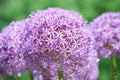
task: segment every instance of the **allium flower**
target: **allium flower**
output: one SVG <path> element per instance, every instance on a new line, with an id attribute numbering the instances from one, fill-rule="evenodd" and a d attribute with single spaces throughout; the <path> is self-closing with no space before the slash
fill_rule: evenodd
<path id="1" fill-rule="evenodd" d="M 96 42 L 95 48 L 96 48 L 99 54 L 99 56 L 100 58 L 105 57 L 103 58 L 109 57 L 113 54 L 117 54 L 116 53 L 120 54 L 120 13 L 119 13 L 107 12 L 109 13 L 105 13 L 100 16 L 97 18 L 92 22 L 91 23 L 90 25 L 93 31 L 93 32 Z"/>
<path id="2" fill-rule="evenodd" d="M 25 25 L 25 21 L 21 21 L 17 22 L 12 22 L 9 26 L 4 29 L 3 30 L 0 34 L 0 67 L 3 71 L 3 73 L 5 73 L 9 75 L 14 75 L 12 74 L 18 73 L 22 70 L 24 70 L 26 68 L 24 58 L 23 60 L 23 55 L 21 54 L 19 50 L 20 50 L 19 47 L 20 49 L 20 45 L 23 41 L 23 37 L 22 36 L 24 35 L 25 31 L 24 32 Z"/>
<path id="3" fill-rule="evenodd" d="M 27 37 L 25 41 L 22 45 L 21 51 L 24 53 L 25 59 L 28 67 L 30 68 L 34 75 L 39 77 L 41 75 L 43 76 L 43 80 L 58 80 L 57 75 L 57 70 L 61 69 L 63 72 L 64 76 L 64 80 L 69 80 L 71 76 L 73 79 L 74 80 L 96 80 L 98 76 L 98 68 L 97 56 L 93 46 L 94 40 L 94 39 L 90 33 L 85 29 L 86 25 L 86 23 L 83 19 L 78 13 L 71 11 L 58 8 L 49 8 L 49 9 L 41 11 L 37 11 L 37 12 L 30 15 L 28 22 L 27 29 L 26 29 L 28 33 Z"/>

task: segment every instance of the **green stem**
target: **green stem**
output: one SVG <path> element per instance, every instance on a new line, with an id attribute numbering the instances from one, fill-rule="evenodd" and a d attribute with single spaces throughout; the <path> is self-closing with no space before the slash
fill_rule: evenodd
<path id="1" fill-rule="evenodd" d="M 32 73 L 29 71 L 30 76 L 30 80 L 34 80 Z"/>
<path id="2" fill-rule="evenodd" d="M 58 76 L 59 80 L 63 80 L 63 72 L 60 68 L 60 70 L 58 70 Z"/>
<path id="3" fill-rule="evenodd" d="M 14 75 L 14 80 L 19 80 L 19 79 L 17 75 Z"/>
<path id="4" fill-rule="evenodd" d="M 112 55 L 112 62 L 113 74 L 113 80 L 117 80 L 117 68 L 116 59 L 115 55 Z"/>

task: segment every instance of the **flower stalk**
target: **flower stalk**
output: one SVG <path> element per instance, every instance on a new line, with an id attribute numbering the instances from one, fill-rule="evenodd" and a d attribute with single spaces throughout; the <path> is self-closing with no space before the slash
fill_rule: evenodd
<path id="1" fill-rule="evenodd" d="M 59 80 L 63 80 L 63 72 L 60 68 L 60 70 L 58 70 L 58 76 Z"/>
<path id="2" fill-rule="evenodd" d="M 115 55 L 112 55 L 112 63 L 113 75 L 113 80 L 117 80 L 117 68 L 116 59 Z"/>

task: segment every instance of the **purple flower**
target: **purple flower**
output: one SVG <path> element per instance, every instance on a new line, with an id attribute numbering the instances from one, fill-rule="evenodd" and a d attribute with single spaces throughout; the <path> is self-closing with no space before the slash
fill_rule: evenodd
<path id="1" fill-rule="evenodd" d="M 95 48 L 97 49 L 99 57 L 102 58 L 102 57 L 106 58 L 111 56 L 113 54 L 120 54 L 120 13 L 106 12 L 108 13 L 105 13 L 98 17 L 94 20 L 93 21 L 90 25 L 93 31 L 93 32 L 96 42 Z"/>
<path id="2" fill-rule="evenodd" d="M 63 72 L 64 76 L 64 80 L 69 80 L 71 76 L 73 79 L 74 80 L 96 80 L 98 76 L 98 61 L 96 52 L 94 49 L 94 39 L 90 33 L 85 29 L 86 25 L 86 21 L 84 21 L 82 17 L 78 13 L 71 11 L 63 9 L 57 8 L 49 8 L 49 9 L 41 11 L 37 11 L 36 13 L 32 13 L 29 18 L 27 23 L 28 23 L 26 28 L 27 32 L 27 36 L 23 44 L 22 45 L 21 50 L 24 54 L 24 55 L 27 65 L 30 69 L 33 72 L 34 76 L 38 76 L 38 78 L 41 74 L 44 80 L 58 80 L 57 75 L 57 70 L 61 69 Z"/>
<path id="3" fill-rule="evenodd" d="M 23 36 L 25 33 L 25 29 L 24 31 L 25 25 L 25 21 L 19 21 L 17 22 L 12 22 L 10 25 L 3 29 L 1 33 L 0 34 L 0 67 L 2 71 L 3 69 L 3 73 L 10 75 L 12 75 L 16 73 L 20 73 L 19 72 L 26 69 L 25 62 L 23 58 L 22 52 L 21 54 L 20 52 L 20 45 L 23 41 Z"/>

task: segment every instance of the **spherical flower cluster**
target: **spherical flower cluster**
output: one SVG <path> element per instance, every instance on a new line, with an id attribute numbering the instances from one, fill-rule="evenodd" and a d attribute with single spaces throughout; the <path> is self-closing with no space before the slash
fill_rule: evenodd
<path id="1" fill-rule="evenodd" d="M 10 75 L 14 75 L 12 74 L 18 73 L 22 70 L 24 70 L 26 68 L 24 58 L 23 60 L 23 55 L 21 54 L 19 50 L 20 50 L 19 47 L 20 49 L 20 45 L 23 41 L 23 39 L 22 34 L 23 36 L 25 32 L 24 31 L 25 21 L 20 21 L 16 22 L 13 22 L 8 26 L 5 28 L 4 28 L 0 34 L 0 67 L 3 72 L 4 73 Z"/>
<path id="2" fill-rule="evenodd" d="M 102 57 L 104 58 L 109 57 L 113 54 L 120 54 L 120 13 L 106 12 L 108 13 L 105 13 L 100 16 L 94 20 L 93 21 L 90 25 L 93 31 L 93 32 L 96 42 L 95 48 L 97 49 L 99 57 L 102 58 Z"/>
<path id="3" fill-rule="evenodd" d="M 43 78 L 43 80 L 58 80 L 57 73 L 58 70 L 63 70 L 64 80 L 70 80 L 68 79 L 72 78 L 72 80 L 97 80 L 98 74 L 98 61 L 96 52 L 94 49 L 94 39 L 90 33 L 85 29 L 86 25 L 86 23 L 83 19 L 78 13 L 71 11 L 58 8 L 49 8 L 49 9 L 41 11 L 37 11 L 36 13 L 32 13 L 29 18 L 27 22 L 27 27 L 26 32 L 27 30 L 27 36 L 25 39 L 24 43 L 23 43 L 21 48 L 21 52 L 24 53 L 24 57 L 26 61 L 27 65 L 33 73 L 33 75 L 38 76 L 38 78 L 41 74 Z"/>

